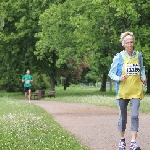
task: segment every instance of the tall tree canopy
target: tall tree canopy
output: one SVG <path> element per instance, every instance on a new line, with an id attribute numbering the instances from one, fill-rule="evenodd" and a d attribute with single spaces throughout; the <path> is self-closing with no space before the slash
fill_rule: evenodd
<path id="1" fill-rule="evenodd" d="M 76 57 L 78 61 L 82 58 L 86 59 L 91 69 L 99 78 L 102 82 L 101 91 L 106 91 L 106 86 L 107 74 L 114 54 L 122 50 L 121 44 L 119 42 L 119 37 L 122 32 L 129 30 L 133 32 L 137 38 L 137 44 L 136 48 L 143 52 L 146 61 L 148 59 L 147 54 L 148 49 L 149 51 L 148 41 L 140 39 L 142 36 L 139 38 L 138 34 L 146 36 L 150 35 L 146 32 L 150 30 L 145 28 L 148 25 L 149 21 L 144 22 L 148 16 L 149 12 L 147 4 L 149 2 L 139 2 L 138 0 L 133 2 L 127 1 L 126 2 L 119 0 L 120 1 L 112 0 L 113 1 L 105 0 L 101 0 L 97 1 L 93 0 L 76 0 L 74 1 L 68 0 L 62 4 L 56 5 L 55 4 L 43 13 L 40 18 L 40 24 L 42 27 L 42 32 L 37 35 L 40 39 L 37 45 L 37 50 L 35 53 L 38 57 L 43 59 L 48 52 L 52 52 L 56 54 L 57 58 L 55 65 L 59 68 L 61 64 L 68 62 L 66 61 L 73 58 L 70 57 Z M 49 59 L 51 63 L 52 60 L 52 54 Z M 146 17 L 143 20 L 143 15 Z M 146 46 L 142 47 L 143 43 Z M 144 31 L 142 34 L 139 32 Z M 101 80 L 101 74 L 103 78 Z M 143 27 L 143 22 L 145 24 Z"/>
<path id="2" fill-rule="evenodd" d="M 1 60 L 0 58 L 1 63 L 0 72 L 3 72 L 1 78 L 4 82 L 3 83 L 7 90 L 9 91 L 17 90 L 12 88 L 16 87 L 21 88 L 21 83 L 20 85 L 21 77 L 22 76 L 27 68 L 31 68 L 33 72 L 37 66 L 36 56 L 32 53 L 35 49 L 35 44 L 37 40 L 34 36 L 40 29 L 38 25 L 39 16 L 43 11 L 44 13 L 45 9 L 49 7 L 51 3 L 51 1 L 47 0 L 26 0 L 22 1 L 18 0 L 7 0 L 9 1 L 2 0 L 3 11 L 4 15 L 4 20 L 5 24 L 2 33 L 1 31 L 0 42 L 0 54 Z"/>
<path id="3" fill-rule="evenodd" d="M 2 65 L 0 68 L 0 72 L 4 74 L 1 77 L 3 83 L 8 89 L 17 86 L 19 87 L 20 83 L 19 79 L 23 71 L 27 68 L 31 68 L 35 71 L 44 73 L 50 76 L 51 89 L 54 90 L 56 81 L 58 77 L 62 76 L 61 69 L 69 73 L 70 63 L 72 60 L 76 60 L 76 65 L 72 67 L 78 69 L 84 61 L 87 63 L 90 71 L 91 76 L 102 83 L 100 90 L 102 91 L 106 91 L 106 86 L 107 76 L 113 56 L 118 52 L 122 50 L 121 44 L 119 42 L 119 37 L 122 32 L 129 30 L 133 32 L 136 38 L 135 49 L 143 53 L 144 61 L 144 65 L 146 66 L 148 81 L 148 92 L 150 92 L 150 62 L 149 55 L 150 57 L 149 49 L 150 45 L 149 42 L 150 26 L 149 28 L 150 20 L 149 18 L 150 14 L 150 2 L 143 0 L 128 1 L 116 0 L 73 0 L 59 0 L 55 1 L 51 0 L 26 0 L 22 1 L 16 0 L 2 0 L 0 8 L 3 8 L 3 13 L 4 21 L 1 16 L 0 21 L 3 26 L 3 20 L 5 24 L 3 29 L 0 33 L 0 60 Z"/>

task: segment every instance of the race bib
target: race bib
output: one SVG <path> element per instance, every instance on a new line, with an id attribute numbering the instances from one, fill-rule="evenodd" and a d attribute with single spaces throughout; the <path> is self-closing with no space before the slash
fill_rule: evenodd
<path id="1" fill-rule="evenodd" d="M 27 84 L 30 84 L 30 80 L 25 80 L 26 85 Z"/>
<path id="2" fill-rule="evenodd" d="M 129 75 L 139 75 L 140 73 L 140 68 L 139 64 L 126 64 L 126 68 L 125 66 L 126 70 L 126 74 Z"/>

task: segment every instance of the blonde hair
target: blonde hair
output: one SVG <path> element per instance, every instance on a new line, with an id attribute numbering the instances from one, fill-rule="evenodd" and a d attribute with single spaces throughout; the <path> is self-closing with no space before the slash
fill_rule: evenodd
<path id="1" fill-rule="evenodd" d="M 133 37 L 134 42 L 135 42 L 135 38 L 132 32 L 126 31 L 128 32 L 121 33 L 120 40 L 119 40 L 122 44 L 122 42 L 127 35 L 129 35 Z"/>

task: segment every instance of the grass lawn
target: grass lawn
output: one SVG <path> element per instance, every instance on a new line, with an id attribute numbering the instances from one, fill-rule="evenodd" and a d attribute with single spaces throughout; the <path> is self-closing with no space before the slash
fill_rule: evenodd
<path id="1" fill-rule="evenodd" d="M 54 98 L 45 98 L 45 100 L 59 101 L 70 102 L 81 103 L 95 105 L 102 106 L 106 106 L 114 108 L 117 108 L 116 101 L 115 90 L 111 91 L 108 90 L 107 92 L 101 92 L 100 93 L 99 88 L 93 87 L 81 87 L 76 86 L 78 87 L 69 87 L 65 92 L 62 87 L 57 87 L 56 90 L 56 97 Z M 140 112 L 148 114 L 150 114 L 150 95 L 145 95 L 143 100 L 141 101 Z M 130 110 L 130 108 L 128 105 L 128 109 Z M 145 91 L 144 92 L 145 94 Z"/>
<path id="2" fill-rule="evenodd" d="M 51 116 L 41 108 L 30 103 L 22 101 L 18 99 L 5 96 L 4 97 L 0 97 L 0 150 L 87 150 L 87 148 L 82 145 L 75 137 L 63 129 L 62 128 L 59 124 L 55 122 Z"/>
<path id="3" fill-rule="evenodd" d="M 62 129 L 60 125 L 56 123 L 50 115 L 41 108 L 30 103 L 25 103 L 23 100 L 25 96 L 20 93 L 12 93 L 0 92 L 0 149 L 3 150 L 87 150 L 87 148 L 82 145 L 75 137 L 63 129 Z M 56 87 L 56 98 L 45 98 L 42 100 L 54 101 L 58 101 L 71 102 L 88 104 L 106 106 L 116 108 L 115 92 L 99 92 L 99 88 L 91 87 L 82 87 L 76 86 L 78 87 L 69 87 L 65 92 L 62 87 Z M 150 96 L 145 95 L 145 99 L 141 101 L 141 105 L 140 110 L 141 112 L 150 114 Z"/>

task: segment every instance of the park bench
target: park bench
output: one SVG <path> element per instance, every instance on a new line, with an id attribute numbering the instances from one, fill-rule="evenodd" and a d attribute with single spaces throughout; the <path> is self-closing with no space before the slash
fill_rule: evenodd
<path id="1" fill-rule="evenodd" d="M 57 92 L 53 91 L 48 92 L 50 93 L 44 95 L 44 97 L 51 97 L 49 98 L 54 97 L 55 99 L 55 93 Z"/>
<path id="2" fill-rule="evenodd" d="M 36 90 L 35 92 L 31 94 L 31 99 L 39 99 L 45 97 L 45 91 L 43 90 Z"/>
<path id="3" fill-rule="evenodd" d="M 37 90 L 33 93 L 31 93 L 31 99 L 38 99 L 38 90 Z"/>

